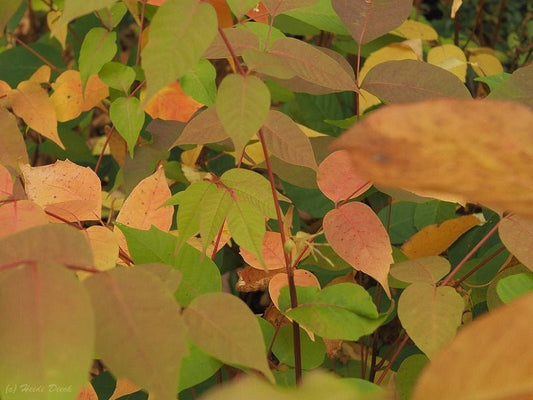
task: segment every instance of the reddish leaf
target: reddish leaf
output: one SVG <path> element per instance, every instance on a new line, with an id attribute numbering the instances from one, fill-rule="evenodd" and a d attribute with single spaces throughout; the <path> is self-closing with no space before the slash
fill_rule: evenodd
<path id="1" fill-rule="evenodd" d="M 200 144 L 220 142 L 228 137 L 217 114 L 215 106 L 211 106 L 192 119 L 190 123 L 188 123 L 181 134 L 171 147 L 183 144 Z"/>
<path id="2" fill-rule="evenodd" d="M 332 4 L 334 9 L 350 32 L 355 41 L 360 44 L 364 44 L 385 34 L 401 25 L 408 17 L 412 7 L 412 0 L 367 0 L 363 1 L 343 0 L 332 0 Z"/>
<path id="3" fill-rule="evenodd" d="M 317 177 L 317 182 L 320 189 L 329 199 L 336 203 L 340 201 L 356 197 L 362 194 L 371 187 L 372 183 L 362 177 L 358 174 L 351 161 L 349 153 L 345 151 L 336 151 L 325 158 L 319 166 Z"/>
<path id="4" fill-rule="evenodd" d="M 392 251 L 388 234 L 376 214 L 365 204 L 357 202 L 352 202 L 343 205 L 327 213 L 323 221 L 324 233 L 333 250 L 338 254 L 354 268 L 368 274 L 381 284 L 390 298 L 390 292 L 387 279 L 390 266 L 393 262 Z"/>
<path id="5" fill-rule="evenodd" d="M 141 181 L 133 190 L 125 201 L 117 217 L 116 222 L 126 225 L 130 227 L 145 230 L 149 229 L 152 225 L 163 231 L 168 232 L 171 226 L 174 209 L 172 206 L 162 206 L 171 196 L 170 190 L 167 184 L 163 168 L 160 168 L 157 172 Z M 127 244 L 124 236 L 120 230 L 115 227 L 114 231 L 117 236 L 120 247 L 125 250 L 127 249 Z"/>
<path id="6" fill-rule="evenodd" d="M 262 245 L 262 253 L 264 261 L 264 266 L 269 270 L 273 270 L 283 268 L 285 267 L 285 263 L 284 250 L 280 233 L 268 231 L 264 234 Z M 262 263 L 250 252 L 243 248 L 241 248 L 240 253 L 246 263 L 255 268 L 263 270 L 264 268 Z"/>
<path id="7" fill-rule="evenodd" d="M 178 82 L 173 82 L 173 83 L 162 89 L 153 97 L 152 97 L 144 107 L 144 109 L 153 119 L 174 120 L 184 122 L 188 122 L 195 112 L 203 106 L 191 97 L 185 94 L 182 90 Z"/>
<path id="8" fill-rule="evenodd" d="M 23 166 L 22 171 L 25 183 L 25 188 L 28 198 L 49 212 L 66 220 L 74 222 L 89 220 L 99 220 L 101 213 L 101 183 L 97 175 L 88 167 L 82 167 L 67 160 L 57 162 L 50 165 L 38 167 Z"/>
<path id="9" fill-rule="evenodd" d="M 533 221 L 514 215 L 505 217 L 501 220 L 498 229 L 500 237 L 503 243 L 512 254 L 522 263 L 528 268 L 533 271 Z"/>
<path id="10" fill-rule="evenodd" d="M 57 128 L 57 119 L 55 109 L 46 92 L 39 83 L 28 81 L 23 81 L 15 89 L 8 93 L 8 98 L 15 114 L 23 119 L 28 126 L 54 142 L 59 146 L 64 149 L 64 147 L 58 135 Z"/>
<path id="11" fill-rule="evenodd" d="M 29 228 L 35 226 L 48 224 L 48 218 L 43 209 L 31 201 L 25 200 L 21 200 L 17 201 L 9 202 L 0 207 L 0 237 L 6 236 Z"/>

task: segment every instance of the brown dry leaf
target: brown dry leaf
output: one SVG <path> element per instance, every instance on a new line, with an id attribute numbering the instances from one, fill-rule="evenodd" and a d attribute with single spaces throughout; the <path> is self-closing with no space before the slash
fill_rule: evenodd
<path id="1" fill-rule="evenodd" d="M 266 290 L 272 277 L 283 271 L 285 269 L 278 269 L 270 270 L 267 272 L 262 269 L 258 269 L 250 266 L 248 266 L 243 269 L 237 271 L 239 279 L 235 286 L 235 290 L 242 292 L 249 292 Z"/>
<path id="2" fill-rule="evenodd" d="M 402 245 L 401 249 L 406 256 L 412 259 L 416 258 L 439 255 L 447 249 L 462 235 L 475 226 L 483 222 L 476 215 L 467 215 L 452 219 L 447 220 L 440 224 L 435 224 L 427 226 L 415 234 Z"/>
<path id="3" fill-rule="evenodd" d="M 0 237 L 2 237 L 27 229 L 34 226 L 48 224 L 48 218 L 43 209 L 31 201 L 25 200 L 9 202 L 0 207 Z"/>
<path id="4" fill-rule="evenodd" d="M 8 98 L 15 114 L 24 120 L 25 123 L 32 129 L 51 140 L 63 149 L 65 148 L 59 137 L 57 129 L 57 120 L 55 108 L 46 91 L 38 83 L 30 81 L 23 81 L 15 89 L 8 93 Z"/>
<path id="5" fill-rule="evenodd" d="M 160 206 L 164 203 L 172 196 L 166 180 L 163 168 L 159 168 L 157 172 L 141 181 L 133 190 L 125 201 L 115 221 L 133 228 L 147 230 L 153 225 L 164 232 L 168 232 L 171 226 L 174 210 L 173 206 Z M 127 251 L 127 245 L 126 240 L 119 228 L 115 227 L 114 232 L 117 237 L 118 243 L 123 250 Z"/>
<path id="6" fill-rule="evenodd" d="M 533 163 L 533 110 L 518 103 L 503 101 L 456 99 L 435 99 L 411 104 L 394 104 L 377 110 L 358 123 L 336 141 L 334 147 L 348 150 L 358 171 L 376 184 L 404 189 L 415 192 L 423 191 L 461 197 L 470 202 L 483 204 L 497 210 L 510 210 L 533 218 L 533 177 L 528 166 Z"/>
<path id="7" fill-rule="evenodd" d="M 195 112 L 200 109 L 203 105 L 192 98 L 183 92 L 179 83 L 178 82 L 174 82 L 162 89 L 146 103 L 144 109 L 153 119 L 174 120 L 184 122 L 188 122 Z"/>
<path id="8" fill-rule="evenodd" d="M 51 68 L 47 65 L 43 65 L 34 72 L 28 80 L 34 82 L 39 83 L 48 83 L 50 79 L 51 73 Z"/>
<path id="9" fill-rule="evenodd" d="M 24 165 L 21 169 L 25 183 L 25 188 L 28 198 L 52 214 L 72 222 L 94 220 L 99 220 L 101 215 L 101 185 L 99 177 L 89 167 L 82 167 L 68 160 L 64 161 L 60 160 L 50 165 L 35 167 Z"/>
<path id="10" fill-rule="evenodd" d="M 532 333 L 531 322 L 533 318 L 533 292 L 482 316 L 461 329 L 452 343 L 437 354 L 423 371 L 418 381 L 413 394 L 413 400 L 424 400 L 428 399 L 441 400 L 502 399 L 533 399 L 533 353 L 530 349 Z"/>

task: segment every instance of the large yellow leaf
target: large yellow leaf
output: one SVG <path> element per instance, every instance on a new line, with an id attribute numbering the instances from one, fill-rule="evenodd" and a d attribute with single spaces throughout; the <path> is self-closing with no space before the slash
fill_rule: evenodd
<path id="1" fill-rule="evenodd" d="M 464 83 L 466 79 L 467 63 L 465 53 L 458 47 L 451 44 L 445 44 L 445 45 L 434 47 L 429 50 L 427 58 L 427 62 L 447 70 L 455 75 Z"/>
<path id="2" fill-rule="evenodd" d="M 354 164 L 360 173 L 377 184 L 409 190 L 432 192 L 436 198 L 439 193 L 461 197 L 471 202 L 481 203 L 497 210 L 511 210 L 529 217 L 533 217 L 533 177 L 529 167 L 533 161 L 533 110 L 517 103 L 504 101 L 445 99 L 436 99 L 412 104 L 394 104 L 377 110 L 353 127 L 337 141 L 335 147 L 349 150 Z"/>
<path id="3" fill-rule="evenodd" d="M 152 225 L 163 231 L 168 232 L 172 223 L 172 218 L 174 210 L 172 206 L 160 206 L 171 197 L 171 193 L 167 184 L 163 168 L 160 168 L 157 172 L 141 181 L 133 190 L 125 201 L 115 221 L 133 228 L 148 230 Z M 127 250 L 127 246 L 125 238 L 120 229 L 115 228 L 114 232 L 117 236 L 119 244 L 122 249 Z"/>
<path id="4" fill-rule="evenodd" d="M 97 175 L 89 167 L 82 167 L 68 160 L 64 161 L 60 160 L 53 164 L 37 167 L 26 165 L 21 167 L 25 183 L 25 188 L 28 198 L 49 212 L 68 221 L 74 222 L 88 220 L 99 220 L 101 213 L 101 183 Z"/>
<path id="5" fill-rule="evenodd" d="M 24 120 L 25 123 L 32 129 L 53 141 L 63 149 L 65 149 L 58 135 L 56 111 L 53 104 L 45 91 L 38 82 L 27 81 L 23 81 L 15 89 L 8 93 L 8 98 L 15 114 Z"/>
<path id="6" fill-rule="evenodd" d="M 531 345 L 531 322 L 533 318 L 533 292 L 493 311 L 463 328 L 452 343 L 435 356 L 422 374 L 414 391 L 413 400 L 436 400 L 511 399 L 533 399 L 533 353 L 530 349 Z"/>
<path id="7" fill-rule="evenodd" d="M 430 225 L 425 227 L 410 238 L 401 248 L 405 255 L 410 258 L 414 258 L 430 256 L 437 256 L 443 252 L 462 235 L 473 227 L 481 223 L 480 219 L 473 215 L 468 215 L 444 221 L 443 223 Z"/>

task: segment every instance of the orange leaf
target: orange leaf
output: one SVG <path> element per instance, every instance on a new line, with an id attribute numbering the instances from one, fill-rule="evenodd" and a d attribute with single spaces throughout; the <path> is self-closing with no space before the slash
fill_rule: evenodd
<path id="1" fill-rule="evenodd" d="M 203 106 L 203 105 L 184 93 L 181 88 L 178 82 L 173 82 L 173 83 L 159 91 L 146 105 L 144 109 L 153 119 L 174 120 L 184 122 L 188 122 L 194 113 Z"/>
<path id="2" fill-rule="evenodd" d="M 13 181 L 10 173 L 7 169 L 7 168 L 0 164 L 0 200 L 2 199 L 9 198 L 13 193 Z"/>
<path id="3" fill-rule="evenodd" d="M 8 83 L 2 80 L 0 80 L 0 97 L 2 97 L 2 98 L 8 95 L 8 93 L 12 90 Z"/>
<path id="4" fill-rule="evenodd" d="M 39 83 L 28 81 L 23 81 L 15 89 L 8 93 L 8 98 L 15 114 L 24 120 L 25 123 L 32 129 L 53 141 L 64 150 L 64 147 L 58 135 L 57 128 L 57 119 L 55 109 L 45 90 L 41 88 Z"/>
<path id="5" fill-rule="evenodd" d="M 317 177 L 317 183 L 321 191 L 330 199 L 337 204 L 339 201 L 346 200 L 359 196 L 371 187 L 372 183 L 362 177 L 358 174 L 351 161 L 350 154 L 346 151 L 341 150 L 333 153 L 326 157 L 319 166 Z"/>
<path id="6" fill-rule="evenodd" d="M 280 273 L 271 278 L 268 288 L 271 299 L 275 306 L 279 309 L 279 305 L 278 301 L 281 289 L 286 286 L 288 286 L 288 275 L 285 273 Z M 294 272 L 294 281 L 296 286 L 314 286 L 320 289 L 320 284 L 318 280 L 315 275 L 308 271 L 300 269 L 296 269 Z"/>
<path id="7" fill-rule="evenodd" d="M 29 228 L 35 226 L 48 224 L 48 218 L 43 209 L 31 201 L 25 200 L 21 200 L 17 201 L 9 202 L 0 207 L 0 238 Z"/>
<path id="8" fill-rule="evenodd" d="M 533 184 L 533 175 L 528 167 L 533 161 L 533 137 L 530 130 L 533 125 L 533 110 L 518 103 L 506 101 L 456 99 L 446 98 L 407 104 L 393 104 L 381 108 L 353 126 L 346 134 L 336 141 L 336 147 L 347 149 L 350 153 L 352 161 L 363 176 L 380 185 L 405 189 L 413 192 L 422 191 L 460 196 L 471 202 L 480 203 L 497 210 L 511 210 L 528 217 L 533 217 L 533 200 L 530 195 Z"/>
<path id="9" fill-rule="evenodd" d="M 436 224 L 427 226 L 415 234 L 407 241 L 403 245 L 401 249 L 406 256 L 410 258 L 416 258 L 430 256 L 436 256 L 440 254 L 450 247 L 459 237 L 475 226 L 482 222 L 479 218 L 473 215 L 466 215 L 460 217 L 448 220 L 440 224 Z"/>
<path id="10" fill-rule="evenodd" d="M 265 267 L 269 270 L 273 270 L 283 268 L 285 268 L 285 263 L 284 250 L 280 233 L 276 232 L 267 231 L 263 237 L 262 248 L 262 253 L 265 263 Z M 254 268 L 263 270 L 264 268 L 261 262 L 251 253 L 247 250 L 241 247 L 240 253 L 246 263 L 247 263 Z"/>
<path id="11" fill-rule="evenodd" d="M 246 12 L 246 16 L 247 16 L 259 23 L 268 24 L 269 22 L 269 14 L 270 14 L 262 2 L 259 2 L 256 7 L 253 8 Z"/>
<path id="12" fill-rule="evenodd" d="M 222 28 L 227 28 L 233 26 L 233 19 L 229 8 L 227 4 L 226 0 L 207 0 L 207 2 L 211 4 L 215 9 L 217 15 L 218 21 L 218 25 Z"/>
<path id="13" fill-rule="evenodd" d="M 98 400 L 98 396 L 93 386 L 89 383 L 81 389 L 76 398 L 76 400 Z"/>
<path id="14" fill-rule="evenodd" d="M 133 228 L 148 230 L 153 225 L 163 231 L 168 232 L 171 226 L 174 210 L 173 206 L 160 206 L 164 203 L 171 197 L 171 193 L 167 184 L 163 168 L 160 168 L 157 172 L 141 181 L 133 190 L 125 201 L 115 221 Z M 127 250 L 127 244 L 124 236 L 120 230 L 115 227 L 114 232 L 122 249 Z"/>
<path id="15" fill-rule="evenodd" d="M 357 202 L 351 202 L 334 209 L 327 213 L 323 220 L 323 226 L 325 235 L 333 250 L 354 268 L 369 275 L 381 284 L 389 297 L 391 296 L 387 278 L 390 266 L 393 262 L 392 251 L 388 234 L 376 214 L 365 204 Z"/>
<path id="16" fill-rule="evenodd" d="M 80 166 L 67 160 L 48 165 L 37 167 L 26 165 L 21 167 L 25 183 L 25 189 L 29 199 L 49 212 L 66 220 L 72 222 L 90 220 L 99 220 L 101 213 L 101 187 L 100 178 L 89 168 Z"/>
<path id="17" fill-rule="evenodd" d="M 237 271 L 238 276 L 239 278 L 235 286 L 235 289 L 240 292 L 245 292 L 262 291 L 268 288 L 271 278 L 281 272 L 281 269 L 276 270 L 272 270 L 266 271 L 263 269 L 258 269 L 248 266 L 243 269 Z"/>
<path id="18" fill-rule="evenodd" d="M 116 400 L 123 396 L 137 392 L 144 389 L 136 385 L 126 378 L 122 378 L 117 380 L 115 389 L 112 395 L 108 400 Z M 148 400 L 153 400 L 153 396 L 149 394 Z"/>
<path id="19" fill-rule="evenodd" d="M 84 90 L 84 101 L 81 107 L 81 111 L 87 111 L 99 104 L 101 100 L 109 96 L 109 87 L 103 83 L 99 76 L 95 74 L 90 76 Z"/>

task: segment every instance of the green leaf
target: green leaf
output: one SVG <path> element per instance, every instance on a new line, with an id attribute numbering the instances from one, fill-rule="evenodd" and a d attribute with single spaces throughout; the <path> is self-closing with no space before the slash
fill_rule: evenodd
<path id="1" fill-rule="evenodd" d="M 340 0 L 332 0 L 332 5 L 336 12 L 348 29 L 355 41 L 360 44 L 364 44 L 385 34 L 401 25 L 407 18 L 411 12 L 412 4 L 412 0 L 368 0 L 362 1 Z"/>
<path id="2" fill-rule="evenodd" d="M 234 168 L 225 172 L 220 178 L 222 182 L 234 192 L 238 200 L 244 200 L 254 206 L 263 213 L 264 216 L 271 218 L 276 218 L 275 205 L 272 196 L 271 187 L 269 182 L 266 178 L 255 172 L 240 168 Z M 284 196 L 280 195 L 280 198 L 286 199 Z"/>
<path id="3" fill-rule="evenodd" d="M 4 36 L 4 30 L 6 25 L 17 10 L 20 5 L 22 0 L 14 0 L 10 1 L 6 1 L 0 2 L 0 37 Z"/>
<path id="4" fill-rule="evenodd" d="M 168 0 L 158 9 L 151 22 L 148 43 L 142 52 L 142 66 L 145 73 L 147 84 L 147 90 L 144 102 L 146 102 L 161 89 L 182 76 L 197 64 L 202 55 L 216 35 L 218 22 L 215 10 L 209 3 L 205 2 L 198 4 L 198 0 Z"/>
<path id="5" fill-rule="evenodd" d="M 392 244 L 401 244 L 417 232 L 417 231 L 414 225 L 414 214 L 416 210 L 417 203 L 401 201 L 392 204 L 392 208 L 390 216 L 389 233 Z M 380 210 L 377 214 L 385 227 L 389 216 L 389 205 Z"/>
<path id="6" fill-rule="evenodd" d="M 232 199 L 229 191 L 225 190 L 217 189 L 212 195 L 205 197 L 201 205 L 202 211 L 200 219 L 200 224 L 199 228 L 202 241 L 202 247 L 204 252 L 218 233 L 224 222 L 227 216 L 232 203 Z"/>
<path id="7" fill-rule="evenodd" d="M 216 77 L 216 71 L 213 65 L 208 61 L 204 59 L 200 59 L 196 67 L 189 71 L 181 78 L 180 83 L 183 92 L 190 96 L 197 101 L 205 105 L 210 106 L 214 104 L 216 97 L 216 85 L 215 81 Z"/>
<path id="8" fill-rule="evenodd" d="M 527 273 L 522 273 L 509 276 L 502 279 L 498 281 L 496 289 L 499 297 L 504 303 L 508 303 L 521 296 L 528 293 L 533 292 L 533 273 L 529 272 Z"/>
<path id="9" fill-rule="evenodd" d="M 115 376 L 125 377 L 160 398 L 172 398 L 176 396 L 181 359 L 187 354 L 187 345 L 184 333 L 184 328 L 178 305 L 160 278 L 145 270 L 134 268 L 119 268 L 103 273 L 94 275 L 83 282 L 89 292 L 93 305 L 97 330 L 96 335 L 96 351 Z M 152 374 L 146 371 L 158 371 Z"/>
<path id="10" fill-rule="evenodd" d="M 179 391 L 192 387 L 202 382 L 211 376 L 223 365 L 221 362 L 210 356 L 201 350 L 188 339 L 188 355 L 183 358 L 180 370 Z"/>
<path id="11" fill-rule="evenodd" d="M 255 369 L 262 372 L 272 383 L 274 379 L 268 365 L 260 326 L 256 318 L 249 308 L 239 299 L 232 295 L 225 293 L 211 293 L 195 298 L 183 312 L 183 317 L 185 321 L 189 339 L 202 350 L 225 363 L 238 365 Z"/>
<path id="12" fill-rule="evenodd" d="M 350 72 L 343 68 L 341 64 L 324 52 L 313 46 L 303 41 L 292 38 L 282 38 L 275 41 L 272 45 L 268 53 L 277 57 L 290 68 L 291 68 L 296 76 L 308 82 L 320 85 L 333 91 L 358 91 L 356 84 Z"/>
<path id="13" fill-rule="evenodd" d="M 356 340 L 360 337 L 371 333 L 384 322 L 389 314 L 378 314 L 377 310 L 370 295 L 361 286 L 350 283 L 342 283 L 327 287 L 316 293 L 304 303 L 300 303 L 298 307 L 288 311 L 286 315 L 320 336 L 332 339 Z"/>
<path id="14" fill-rule="evenodd" d="M 88 296 L 73 273 L 62 266 L 52 262 L 44 264 L 24 264 L 0 272 L 0 316 L 4 328 L 0 330 L 0 352 L 2 359 L 0 366 L 0 383 L 3 399 L 72 399 L 87 381 L 87 374 L 94 356 L 94 323 L 93 314 Z"/>
<path id="15" fill-rule="evenodd" d="M 93 12 L 104 8 L 108 8 L 112 6 L 117 0 L 93 0 L 89 1 L 69 0 L 65 0 L 63 13 L 58 21 L 54 26 L 53 34 L 76 18 Z"/>
<path id="16" fill-rule="evenodd" d="M 445 221 L 456 217 L 455 211 L 456 209 L 456 204 L 448 202 L 436 200 L 432 200 L 427 202 L 418 204 L 416 206 L 414 216 L 414 225 L 419 230 L 428 225 L 435 224 L 439 224 Z"/>
<path id="17" fill-rule="evenodd" d="M 116 32 L 111 32 L 101 27 L 97 27 L 90 30 L 85 37 L 81 47 L 78 63 L 83 87 L 84 87 L 89 77 L 94 74 L 98 74 L 101 68 L 114 57 L 117 51 L 117 47 L 116 43 L 117 37 Z"/>
<path id="18" fill-rule="evenodd" d="M 136 264 L 157 263 L 171 264 L 174 258 L 173 253 L 175 249 L 177 241 L 177 237 L 169 233 L 161 231 L 152 225 L 149 230 L 144 230 L 133 228 L 123 224 L 114 223 L 122 232 L 126 238 L 130 255 Z"/>
<path id="19" fill-rule="evenodd" d="M 230 74 L 223 79 L 218 89 L 216 101 L 216 110 L 222 124 L 226 132 L 233 141 L 237 157 L 239 157 L 247 143 L 263 124 L 267 117 L 270 106 L 270 92 L 264 83 L 260 79 L 253 75 L 243 76 L 236 74 Z"/>
<path id="20" fill-rule="evenodd" d="M 256 7 L 258 3 L 257 0 L 227 0 L 227 4 L 228 4 L 231 10 L 236 17 L 238 19 L 239 19 L 244 16 L 246 12 L 247 12 L 254 7 Z"/>
<path id="21" fill-rule="evenodd" d="M 395 381 L 400 396 L 399 400 L 407 400 L 411 399 L 411 395 L 420 373 L 429 361 L 427 357 L 421 354 L 416 354 L 405 358 L 398 369 Z"/>
<path id="22" fill-rule="evenodd" d="M 108 62 L 101 68 L 98 74 L 100 78 L 104 83 L 113 88 L 118 90 L 122 90 L 124 93 L 128 94 L 131 85 L 135 79 L 135 71 L 130 67 L 121 63 L 115 62 Z"/>
<path id="23" fill-rule="evenodd" d="M 119 134 L 126 140 L 130 156 L 133 157 L 134 148 L 144 123 L 145 118 L 145 114 L 141 106 L 139 99 L 135 97 L 119 97 L 110 105 L 110 118 Z"/>
<path id="24" fill-rule="evenodd" d="M 417 282 L 434 283 L 438 282 L 442 278 L 450 271 L 450 265 L 449 261 L 442 257 L 436 256 L 427 256 L 429 257 L 424 257 L 400 262 L 393 264 L 390 269 L 390 275 L 395 278 L 403 282 L 413 283 Z"/>
<path id="25" fill-rule="evenodd" d="M 505 73 L 495 75 L 483 76 L 479 76 L 473 79 L 477 82 L 482 82 L 486 84 L 489 88 L 491 92 L 493 92 L 508 79 L 511 75 L 511 74 L 504 72 Z"/>
<path id="26" fill-rule="evenodd" d="M 316 3 L 310 6 L 292 10 L 284 13 L 284 14 L 303 22 L 304 22 L 318 29 L 342 35 L 349 35 L 348 31 L 338 16 L 333 9 L 331 0 L 318 0 Z"/>
<path id="27" fill-rule="evenodd" d="M 400 297 L 398 304 L 398 316 L 407 333 L 419 348 L 431 359 L 439 350 L 449 344 L 454 337 L 457 329 L 461 323 L 464 301 L 454 288 L 448 286 L 436 287 L 427 283 L 414 283 L 406 288 Z"/>
<path id="28" fill-rule="evenodd" d="M 263 237 L 266 231 L 265 226 L 265 218 L 261 212 L 253 205 L 246 201 L 238 201 L 233 203 L 228 214 L 227 221 L 232 237 L 238 245 L 249 251 L 258 259 L 263 263 L 262 246 Z"/>
<path id="29" fill-rule="evenodd" d="M 381 63 L 373 67 L 364 78 L 361 88 L 388 102 L 415 102 L 440 97 L 465 98 L 471 98 L 471 94 L 466 87 L 456 75 L 444 69 L 421 61 L 411 60 L 395 60 Z"/>
<path id="30" fill-rule="evenodd" d="M 315 337 L 315 341 L 312 341 L 304 330 L 300 329 L 301 360 L 303 369 L 309 370 L 319 367 L 324 361 L 326 349 L 323 340 L 319 337 Z M 293 329 L 291 324 L 280 327 L 272 349 L 274 354 L 280 362 L 294 368 L 294 354 L 293 333 Z"/>

